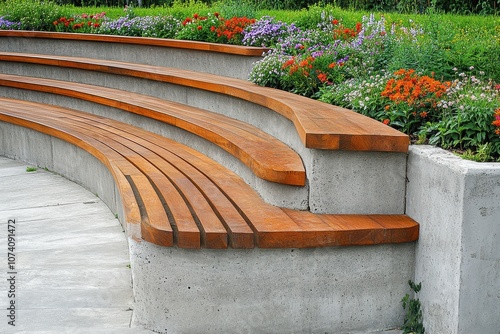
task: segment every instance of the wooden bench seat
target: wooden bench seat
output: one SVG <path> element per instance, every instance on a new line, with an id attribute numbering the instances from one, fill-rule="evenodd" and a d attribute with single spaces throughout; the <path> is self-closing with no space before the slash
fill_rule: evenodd
<path id="1" fill-rule="evenodd" d="M 77 98 L 117 108 L 163 122 L 193 133 L 219 146 L 243 162 L 257 176 L 265 180 L 278 183 L 297 186 L 303 186 L 306 182 L 305 168 L 299 155 L 279 140 L 259 129 L 247 123 L 212 112 L 178 103 L 164 100 L 150 96 L 103 87 L 72 82 L 31 77 L 0 74 L 0 85 L 5 86 L 51 93 Z"/>
<path id="2" fill-rule="evenodd" d="M 322 215 L 276 207 L 268 204 L 249 186 L 239 177 L 219 164 L 200 153 L 176 142 L 125 123 L 71 109 L 44 104 L 4 98 L 0 98 L 0 121 L 26 127 L 62 139 L 91 153 L 108 167 L 115 179 L 125 210 L 127 229 L 135 236 L 159 245 L 186 248 L 253 248 L 293 248 L 379 244 L 410 242 L 418 239 L 419 225 L 406 215 Z"/>
<path id="3" fill-rule="evenodd" d="M 75 57 L 5 52 L 0 52 L 0 61 L 7 61 L 38 64 L 95 71 L 136 77 L 174 84 L 227 95 L 254 103 L 263 106 L 280 114 L 292 121 L 305 147 L 314 149 L 357 151 L 407 152 L 409 144 L 408 136 L 379 122 L 352 111 L 279 90 L 258 86 L 247 81 L 185 70 L 133 63 Z"/>

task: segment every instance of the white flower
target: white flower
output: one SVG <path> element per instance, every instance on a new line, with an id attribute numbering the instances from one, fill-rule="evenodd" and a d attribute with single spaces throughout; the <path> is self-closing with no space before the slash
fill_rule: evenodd
<path id="1" fill-rule="evenodd" d="M 470 66 L 469 69 L 469 70 L 473 71 L 471 70 L 474 70 L 474 66 Z"/>

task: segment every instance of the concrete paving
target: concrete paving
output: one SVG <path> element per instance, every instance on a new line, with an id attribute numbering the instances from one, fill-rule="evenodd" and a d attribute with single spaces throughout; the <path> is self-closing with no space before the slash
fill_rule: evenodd
<path id="1" fill-rule="evenodd" d="M 62 177 L 40 169 L 28 173 L 26 164 L 0 157 L 0 333 L 149 333 L 153 332 L 139 328 L 130 328 L 133 302 L 129 254 L 125 235 L 117 219 L 100 199 L 80 186 Z M 9 224 L 9 220 L 15 220 L 15 224 Z"/>

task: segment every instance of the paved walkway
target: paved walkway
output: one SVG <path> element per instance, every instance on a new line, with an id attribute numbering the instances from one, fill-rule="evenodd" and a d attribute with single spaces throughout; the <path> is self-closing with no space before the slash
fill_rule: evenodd
<path id="1" fill-rule="evenodd" d="M 0 333 L 152 333 L 139 328 L 130 328 L 133 300 L 127 241 L 118 221 L 103 202 L 90 192 L 62 177 L 40 169 L 29 173 L 26 165 L 0 156 Z M 14 246 L 14 256 L 9 264 L 9 246 Z M 16 239 L 9 244 L 9 228 Z M 14 302 L 15 311 L 6 310 Z M 15 328 L 7 323 L 15 319 Z M 9 218 L 15 220 L 15 224 L 9 224 Z"/>

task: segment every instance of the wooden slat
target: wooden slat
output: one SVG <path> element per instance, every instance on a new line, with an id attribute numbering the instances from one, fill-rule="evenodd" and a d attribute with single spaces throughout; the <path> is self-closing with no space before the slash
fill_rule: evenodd
<path id="1" fill-rule="evenodd" d="M 245 163 L 257 176 L 269 181 L 291 185 L 304 186 L 306 181 L 305 169 L 299 155 L 280 141 L 259 129 L 243 122 L 197 108 L 186 106 L 181 104 L 130 92 L 124 93 L 120 90 L 83 84 L 39 78 L 17 76 L 0 74 L 0 85 L 18 88 L 34 90 L 78 98 L 118 108 L 170 124 L 195 134 L 214 143 Z"/>
<path id="2" fill-rule="evenodd" d="M 148 65 L 73 57 L 33 55 L 0 52 L 0 60 L 39 63 L 50 65 L 57 61 L 57 66 L 83 69 L 137 77 L 180 85 L 228 95 L 261 105 L 277 112 L 292 121 L 302 141 L 306 148 L 340 150 L 400 152 L 407 152 L 409 145 L 409 137 L 402 133 L 377 121 L 353 111 L 317 101 L 283 91 L 255 85 L 247 81 L 185 70 Z"/>
<path id="3" fill-rule="evenodd" d="M 143 172 L 149 176 L 167 201 L 176 222 L 177 238 L 178 246 L 182 248 L 199 248 L 199 230 L 195 228 L 196 224 L 183 200 L 189 203 L 191 209 L 195 212 L 201 228 L 203 245 L 208 248 L 227 248 L 227 233 L 224 226 L 228 227 L 231 232 L 232 246 L 236 248 L 246 248 L 253 247 L 253 235 L 251 231 L 234 208 L 227 208 L 228 201 L 225 197 L 217 196 L 220 191 L 212 186 L 207 192 L 209 194 L 202 194 L 198 188 L 206 189 L 208 185 L 199 183 L 211 182 L 206 178 L 197 178 L 197 183 L 192 182 L 192 174 L 189 178 L 178 170 L 179 166 L 172 165 L 172 162 L 181 163 L 181 168 L 190 168 L 190 174 L 196 171 L 179 159 L 175 159 L 172 154 L 156 145 L 162 141 L 165 148 L 172 147 L 173 142 L 165 138 L 116 121 L 94 116 L 67 110 L 62 117 L 72 117 L 67 121 L 76 120 L 77 125 L 94 134 L 103 137 L 102 141 L 108 143 L 117 142 L 124 147 L 113 145 L 110 146 L 119 151 L 133 163 Z M 212 209 L 211 205 L 230 223 L 222 223 Z M 163 180 L 158 173 L 160 171 L 168 176 L 169 180 Z M 239 219 L 243 223 L 235 229 L 235 224 Z M 245 229 L 240 230 L 244 223 Z M 206 202 L 210 196 L 210 203 Z M 181 193 L 183 198 L 179 197 Z M 108 137 L 111 141 L 106 140 Z M 51 115 L 47 117 L 55 117 Z M 145 161 L 141 161 L 144 157 Z"/>
<path id="4" fill-rule="evenodd" d="M 80 132 L 60 122 L 55 122 L 49 118 L 45 117 L 38 112 L 41 108 L 55 113 L 63 108 L 21 101 L 17 101 L 6 99 L 0 99 L 0 120 L 6 121 L 15 124 L 33 129 L 64 140 L 77 146 L 87 151 L 95 156 L 109 167 L 112 162 L 117 168 L 110 168 L 110 171 L 115 172 L 118 170 L 126 177 L 138 178 L 139 173 L 138 170 L 117 152 L 107 145 L 100 142 L 95 134 L 88 135 Z M 141 222 L 145 223 L 155 230 L 156 237 L 154 239 L 160 244 L 167 246 L 173 246 L 173 237 L 171 228 L 161 202 L 155 194 L 154 189 L 146 184 L 141 177 L 137 183 L 133 185 L 138 189 L 139 193 L 148 194 L 148 196 L 141 196 L 140 200 L 142 200 L 145 210 L 141 217 Z M 137 209 L 138 205 L 134 204 L 127 210 L 132 210 L 133 216 L 127 218 L 137 219 Z M 131 194 L 128 188 L 126 193 L 127 197 L 124 197 L 129 203 Z M 123 177 L 115 178 L 124 183 Z"/>

